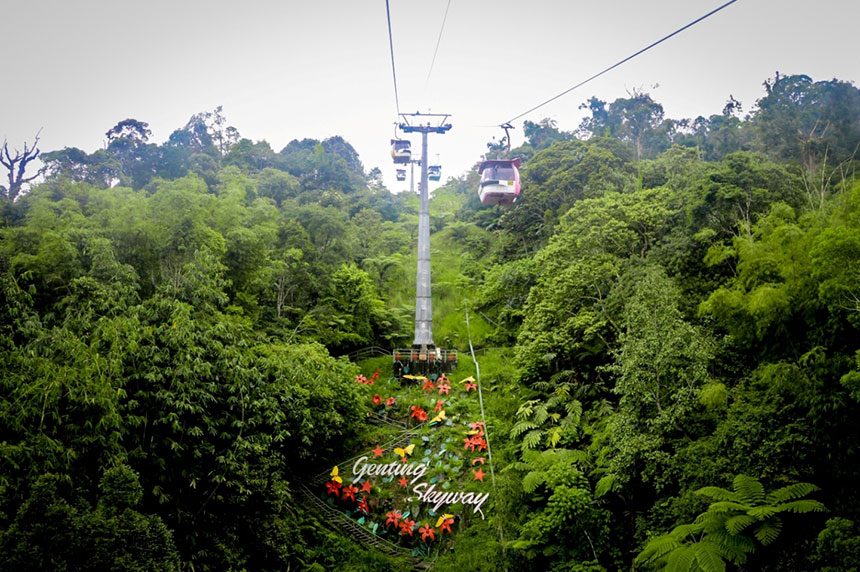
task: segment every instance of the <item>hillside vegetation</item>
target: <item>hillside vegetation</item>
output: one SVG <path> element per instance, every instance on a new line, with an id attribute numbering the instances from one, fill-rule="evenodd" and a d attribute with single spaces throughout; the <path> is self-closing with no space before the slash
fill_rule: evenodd
<path id="1" fill-rule="evenodd" d="M 560 131 L 552 121 L 524 122 L 525 143 L 509 153 L 522 158 L 523 199 L 507 209 L 479 205 L 474 172 L 449 180 L 431 200 L 435 342 L 462 352 L 456 379 L 478 374 L 468 356 L 470 334 L 479 361 L 496 477 L 485 518 L 461 527 L 431 561 L 435 570 L 856 570 L 860 557 L 860 180 L 856 176 L 860 138 L 860 90 L 846 82 L 776 75 L 747 115 L 733 98 L 720 115 L 670 120 L 648 93 L 613 101 L 588 100 L 589 116 L 575 133 Z M 147 124 L 130 118 L 107 131 L 107 148 L 90 153 L 72 147 L 44 154 L 46 180 L 0 206 L 0 570 L 401 570 L 405 563 L 351 543 L 300 502 L 298 486 L 354 453 L 374 436 L 367 390 L 354 377 L 386 369 L 386 358 L 349 361 L 357 349 L 411 344 L 418 200 L 385 190 L 378 169 L 366 172 L 355 150 L 341 138 L 294 140 L 277 153 L 264 141 L 243 140 L 218 110 L 198 114 L 161 144 L 152 143 Z M 508 155 L 503 146 L 490 143 L 487 156 Z"/>

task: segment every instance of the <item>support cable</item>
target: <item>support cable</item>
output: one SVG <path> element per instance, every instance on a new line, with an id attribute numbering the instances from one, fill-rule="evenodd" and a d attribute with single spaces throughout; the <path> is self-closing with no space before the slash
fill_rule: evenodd
<path id="1" fill-rule="evenodd" d="M 448 0 L 446 8 L 437 40 L 430 66 L 425 83 L 425 92 L 429 83 L 436 59 L 443 34 L 447 17 L 451 4 L 451 0 Z"/>
<path id="2" fill-rule="evenodd" d="M 386 12 L 387 18 L 390 53 L 395 99 L 397 115 L 399 117 L 400 115 L 399 98 L 395 65 L 393 44 L 393 40 L 390 11 L 389 0 L 386 0 Z"/>
<path id="3" fill-rule="evenodd" d="M 484 435 L 487 446 L 487 451 L 492 484 L 496 499 L 498 496 L 498 491 L 495 478 L 493 461 L 490 443 L 489 430 L 486 419 L 483 399 L 482 394 L 482 387 L 479 364 L 476 358 L 472 342 L 470 326 L 468 306 L 465 309 L 465 318 L 471 358 L 475 367 L 476 373 L 476 382 L 478 387 L 478 391 L 481 419 L 484 425 Z M 502 524 L 499 522 L 499 533 L 501 545 L 504 551 L 504 538 Z"/>
<path id="4" fill-rule="evenodd" d="M 502 123 L 511 123 L 554 101 L 627 62 L 678 34 L 722 10 L 738 0 L 731 0 L 692 21 L 680 28 L 623 59 L 562 92 L 520 114 Z"/>

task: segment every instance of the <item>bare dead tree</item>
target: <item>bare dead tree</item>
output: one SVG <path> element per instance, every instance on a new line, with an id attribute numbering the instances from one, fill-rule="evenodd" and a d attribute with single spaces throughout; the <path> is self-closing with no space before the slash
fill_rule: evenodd
<path id="1" fill-rule="evenodd" d="M 0 149 L 0 163 L 6 169 L 9 183 L 8 187 L 0 186 L 0 196 L 12 202 L 18 197 L 22 190 L 23 185 L 32 181 L 42 174 L 41 168 L 35 175 L 27 177 L 26 172 L 28 165 L 39 157 L 41 152 L 38 148 L 40 133 L 36 133 L 32 147 L 25 141 L 22 152 L 14 148 L 14 155 L 10 150 L 6 139 Z"/>

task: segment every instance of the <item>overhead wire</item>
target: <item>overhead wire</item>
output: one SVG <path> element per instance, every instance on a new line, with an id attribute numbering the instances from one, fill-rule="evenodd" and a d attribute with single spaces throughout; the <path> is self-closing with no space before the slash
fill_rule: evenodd
<path id="1" fill-rule="evenodd" d="M 388 28 L 388 32 L 392 72 L 396 107 L 398 119 L 400 116 L 400 112 L 398 88 L 394 55 L 393 39 L 389 1 L 390 0 L 386 0 L 386 11 Z"/>
<path id="2" fill-rule="evenodd" d="M 520 114 L 513 117 L 501 124 L 510 123 L 521 118 L 554 101 L 627 62 L 642 54 L 691 27 L 719 12 L 739 0 L 730 0 L 725 3 L 667 35 L 632 54 L 573 86 Z"/>
<path id="3" fill-rule="evenodd" d="M 448 0 L 439 33 L 431 62 L 425 82 L 425 91 L 426 91 L 435 63 L 441 42 L 448 14 L 451 4 L 451 0 Z"/>

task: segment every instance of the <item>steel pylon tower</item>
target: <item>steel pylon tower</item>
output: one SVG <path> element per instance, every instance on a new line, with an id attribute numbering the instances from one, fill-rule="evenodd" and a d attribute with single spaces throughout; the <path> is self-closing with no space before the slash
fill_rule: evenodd
<path id="1" fill-rule="evenodd" d="M 415 324 L 413 347 L 422 349 L 435 348 L 432 333 L 432 310 L 431 285 L 429 205 L 428 170 L 428 133 L 444 134 L 453 126 L 445 122 L 450 115 L 444 114 L 415 114 L 401 114 L 403 121 L 399 128 L 405 133 L 422 133 L 421 167 L 419 224 L 418 229 L 418 251 L 416 287 Z M 430 120 L 438 120 L 438 125 L 432 125 Z M 414 125 L 410 123 L 410 118 L 416 121 Z M 426 124 L 419 123 L 427 118 Z"/>

